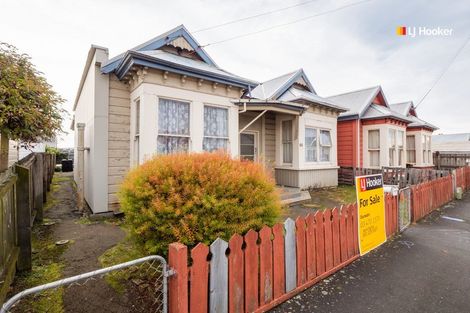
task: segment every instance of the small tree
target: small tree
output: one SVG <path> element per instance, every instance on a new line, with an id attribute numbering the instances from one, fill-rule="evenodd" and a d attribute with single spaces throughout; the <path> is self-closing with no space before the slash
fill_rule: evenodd
<path id="1" fill-rule="evenodd" d="M 0 149 L 0 171 L 6 170 L 8 163 L 9 140 L 16 140 L 27 146 L 34 142 L 53 139 L 61 130 L 62 116 L 65 112 L 59 105 L 65 101 L 53 89 L 47 82 L 42 73 L 36 70 L 35 66 L 30 61 L 30 57 L 25 54 L 20 54 L 14 46 L 0 42 L 0 136 L 1 140 Z"/>

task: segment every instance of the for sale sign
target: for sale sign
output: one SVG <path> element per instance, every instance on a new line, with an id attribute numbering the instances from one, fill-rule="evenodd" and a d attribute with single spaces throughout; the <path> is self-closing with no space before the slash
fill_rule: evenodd
<path id="1" fill-rule="evenodd" d="M 356 186 L 358 214 L 358 229 L 360 254 L 363 255 L 379 246 L 386 241 L 385 216 L 385 202 L 383 186 L 383 178 L 381 174 L 375 175 L 360 176 L 356 177 Z"/>

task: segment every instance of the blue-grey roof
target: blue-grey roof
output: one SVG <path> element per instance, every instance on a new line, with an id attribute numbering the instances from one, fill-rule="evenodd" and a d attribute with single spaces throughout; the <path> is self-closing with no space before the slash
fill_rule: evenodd
<path id="1" fill-rule="evenodd" d="M 302 68 L 293 72 L 288 73 L 270 80 L 264 82 L 255 87 L 248 96 L 253 99 L 258 99 L 268 101 L 273 101 L 275 100 L 285 102 L 300 102 L 298 101 L 310 102 L 343 112 L 347 110 L 333 102 L 321 97 L 316 94 L 314 89 Z M 296 83 L 301 85 L 302 87 L 296 86 Z"/>
<path id="2" fill-rule="evenodd" d="M 181 74 L 190 75 L 199 78 L 211 80 L 245 88 L 257 86 L 257 82 L 238 76 L 221 69 L 210 57 L 183 25 L 177 27 L 112 58 L 106 63 L 102 65 L 101 70 L 104 74 L 114 72 L 121 80 L 134 65 L 140 65 L 158 69 L 171 71 Z M 159 50 L 157 50 L 171 43 L 181 37 L 182 37 L 190 47 L 191 51 L 198 55 L 201 61 L 184 57 Z"/>
<path id="3" fill-rule="evenodd" d="M 302 69 L 297 70 L 272 79 L 261 83 L 252 90 L 251 91 L 251 97 L 259 99 L 272 100 L 278 99 L 286 90 L 292 86 L 292 84 L 299 80 L 303 80 L 306 86 L 311 92 L 315 94 L 315 90 Z"/>
<path id="4" fill-rule="evenodd" d="M 381 86 L 375 86 L 368 88 L 359 90 L 345 93 L 337 95 L 327 97 L 325 98 L 336 103 L 341 106 L 346 108 L 349 111 L 340 114 L 340 118 L 344 118 L 352 116 L 357 116 L 361 118 L 378 93 L 382 91 Z"/>
<path id="5" fill-rule="evenodd" d="M 415 109 L 414 105 L 412 101 L 408 101 L 406 102 L 398 103 L 394 104 L 390 104 L 390 109 L 391 109 L 396 112 L 407 116 L 411 121 L 411 123 L 407 125 L 409 126 L 407 127 L 422 127 L 427 128 L 432 130 L 436 130 L 439 128 L 415 116 L 410 113 L 411 109 Z"/>

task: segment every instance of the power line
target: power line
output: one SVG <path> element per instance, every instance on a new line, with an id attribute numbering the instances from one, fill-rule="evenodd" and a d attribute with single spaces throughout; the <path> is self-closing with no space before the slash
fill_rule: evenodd
<path id="1" fill-rule="evenodd" d="M 437 79 L 427 91 L 423 96 L 416 106 L 415 108 L 417 108 L 424 100 L 438 83 L 441 79 L 446 73 L 453 63 L 457 58 L 463 50 L 470 40 L 470 35 L 465 41 L 463 45 L 458 49 L 456 53 Z"/>
<path id="2" fill-rule="evenodd" d="M 192 33 L 196 33 L 205 31 L 218 28 L 236 23 L 256 18 L 263 16 L 268 15 L 286 10 L 297 7 L 305 5 L 319 0 L 310 0 L 308 1 L 302 2 L 297 4 L 269 11 L 264 12 L 250 16 L 242 18 L 241 18 L 215 25 L 193 31 Z"/>
<path id="3" fill-rule="evenodd" d="M 375 0 L 363 0 L 356 2 L 333 9 L 322 12 L 291 21 L 286 23 L 276 25 L 256 31 L 243 34 L 231 37 L 223 40 L 217 41 L 200 46 L 203 48 L 212 45 L 218 44 L 249 36 L 269 31 L 278 28 L 298 23 L 321 16 L 329 14 L 343 10 L 347 8 L 370 2 Z"/>

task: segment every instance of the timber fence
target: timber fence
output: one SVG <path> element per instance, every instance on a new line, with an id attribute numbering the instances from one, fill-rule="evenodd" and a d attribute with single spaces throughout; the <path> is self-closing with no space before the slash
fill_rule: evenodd
<path id="1" fill-rule="evenodd" d="M 32 255 L 31 246 L 31 236 L 32 226 L 35 220 L 42 220 L 42 211 L 54 173 L 55 163 L 55 158 L 53 154 L 39 153 L 32 153 L 0 174 L 0 303 L 2 302 L 9 287 L 13 279 L 16 270 L 27 270 L 31 269 L 31 259 Z"/>
<path id="2" fill-rule="evenodd" d="M 177 273 L 169 278 L 169 312 L 187 313 L 212 312 L 265 312 L 313 285 L 359 258 L 358 233 L 357 224 L 358 220 L 356 203 L 337 208 L 318 211 L 305 217 L 298 217 L 295 221 L 289 218 L 282 224 L 277 224 L 272 227 L 263 227 L 260 231 L 250 230 L 243 236 L 237 234 L 232 236 L 228 242 L 218 238 L 210 246 L 200 243 L 191 249 L 181 243 L 172 243 L 169 248 L 169 266 Z M 418 184 L 407 188 L 411 207 L 411 221 L 417 221 L 441 206 L 452 200 L 454 193 L 453 176 L 449 175 Z M 400 220 L 399 195 L 385 194 L 385 227 L 388 239 L 400 232 Z M 459 171 L 458 183 L 470 187 L 470 166 Z"/>

